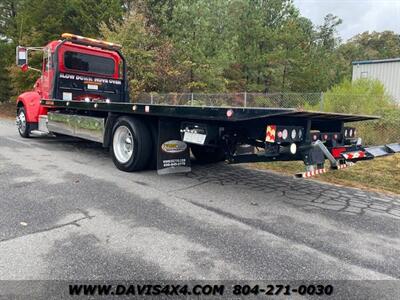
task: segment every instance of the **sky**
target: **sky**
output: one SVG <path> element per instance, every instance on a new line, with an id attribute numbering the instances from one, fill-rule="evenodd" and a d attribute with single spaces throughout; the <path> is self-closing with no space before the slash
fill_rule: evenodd
<path id="1" fill-rule="evenodd" d="M 366 31 L 378 31 L 391 30 L 400 34 L 400 0 L 294 0 L 295 6 L 300 9 L 302 15 L 312 20 L 313 24 L 320 25 L 323 23 L 324 16 L 330 13 L 341 18 L 343 22 L 338 28 L 339 34 L 344 41 L 359 33 Z"/>

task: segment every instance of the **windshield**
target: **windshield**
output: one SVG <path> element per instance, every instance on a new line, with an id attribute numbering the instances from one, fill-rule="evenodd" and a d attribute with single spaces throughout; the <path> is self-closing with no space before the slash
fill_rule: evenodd
<path id="1" fill-rule="evenodd" d="M 81 71 L 90 73 L 94 73 L 108 75 L 113 75 L 115 72 L 115 63 L 113 59 L 99 56 L 81 53 L 77 52 L 68 51 L 64 53 L 64 64 L 67 69 Z"/>

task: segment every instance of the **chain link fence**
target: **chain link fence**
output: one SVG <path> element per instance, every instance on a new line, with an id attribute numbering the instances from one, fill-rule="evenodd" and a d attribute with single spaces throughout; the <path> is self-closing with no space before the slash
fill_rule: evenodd
<path id="1" fill-rule="evenodd" d="M 329 94 L 329 98 L 323 93 L 252 93 L 243 92 L 239 93 L 217 93 L 213 94 L 193 93 L 141 93 L 136 95 L 131 102 L 147 104 L 170 105 L 205 106 L 232 107 L 247 107 L 295 108 L 304 110 L 319 111 L 327 111 L 343 113 L 358 113 L 363 111 L 363 105 L 369 105 L 367 102 L 375 101 L 377 103 L 382 100 L 378 98 L 374 99 L 363 95 L 351 95 Z M 361 122 L 353 124 L 358 130 L 359 134 L 364 140 L 366 145 L 382 144 L 400 142 L 400 106 L 393 106 L 393 111 L 388 115 L 383 115 L 380 120 Z M 337 105 L 332 108 L 330 104 L 333 100 Z"/>
<path id="2" fill-rule="evenodd" d="M 319 105 L 322 101 L 323 93 L 273 93 L 269 94 L 261 93 L 252 93 L 242 92 L 240 93 L 217 93 L 213 94 L 195 93 L 169 93 L 165 94 L 157 93 L 141 93 L 136 95 L 132 101 L 132 102 L 148 104 L 175 105 L 201 106 L 252 107 L 267 107 L 296 108 L 303 108 L 304 105 L 311 106 Z"/>

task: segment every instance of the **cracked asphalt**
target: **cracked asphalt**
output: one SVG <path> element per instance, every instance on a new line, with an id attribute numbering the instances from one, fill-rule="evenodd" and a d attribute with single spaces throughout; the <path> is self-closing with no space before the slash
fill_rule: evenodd
<path id="1" fill-rule="evenodd" d="M 135 173 L 123 173 L 115 168 L 107 151 L 98 144 L 70 138 L 38 137 L 21 139 L 12 121 L 0 120 L 0 280 L 41 279 L 147 279 L 268 280 L 327 279 L 331 280 L 368 279 L 391 280 L 400 278 L 400 197 L 364 191 L 248 169 L 244 167 L 221 164 L 205 166 L 194 165 L 192 173 L 160 176 L 154 171 Z"/>

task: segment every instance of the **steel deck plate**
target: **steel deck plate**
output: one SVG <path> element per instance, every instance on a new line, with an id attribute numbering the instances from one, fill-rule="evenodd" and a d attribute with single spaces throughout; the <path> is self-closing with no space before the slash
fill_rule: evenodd
<path id="1" fill-rule="evenodd" d="M 392 144 L 387 144 L 386 147 L 390 149 L 392 151 L 396 153 L 400 152 L 400 144 L 398 143 L 394 143 Z"/>
<path id="2" fill-rule="evenodd" d="M 375 146 L 371 147 L 365 148 L 365 151 L 369 154 L 375 157 L 383 156 L 391 154 L 385 146 Z"/>

